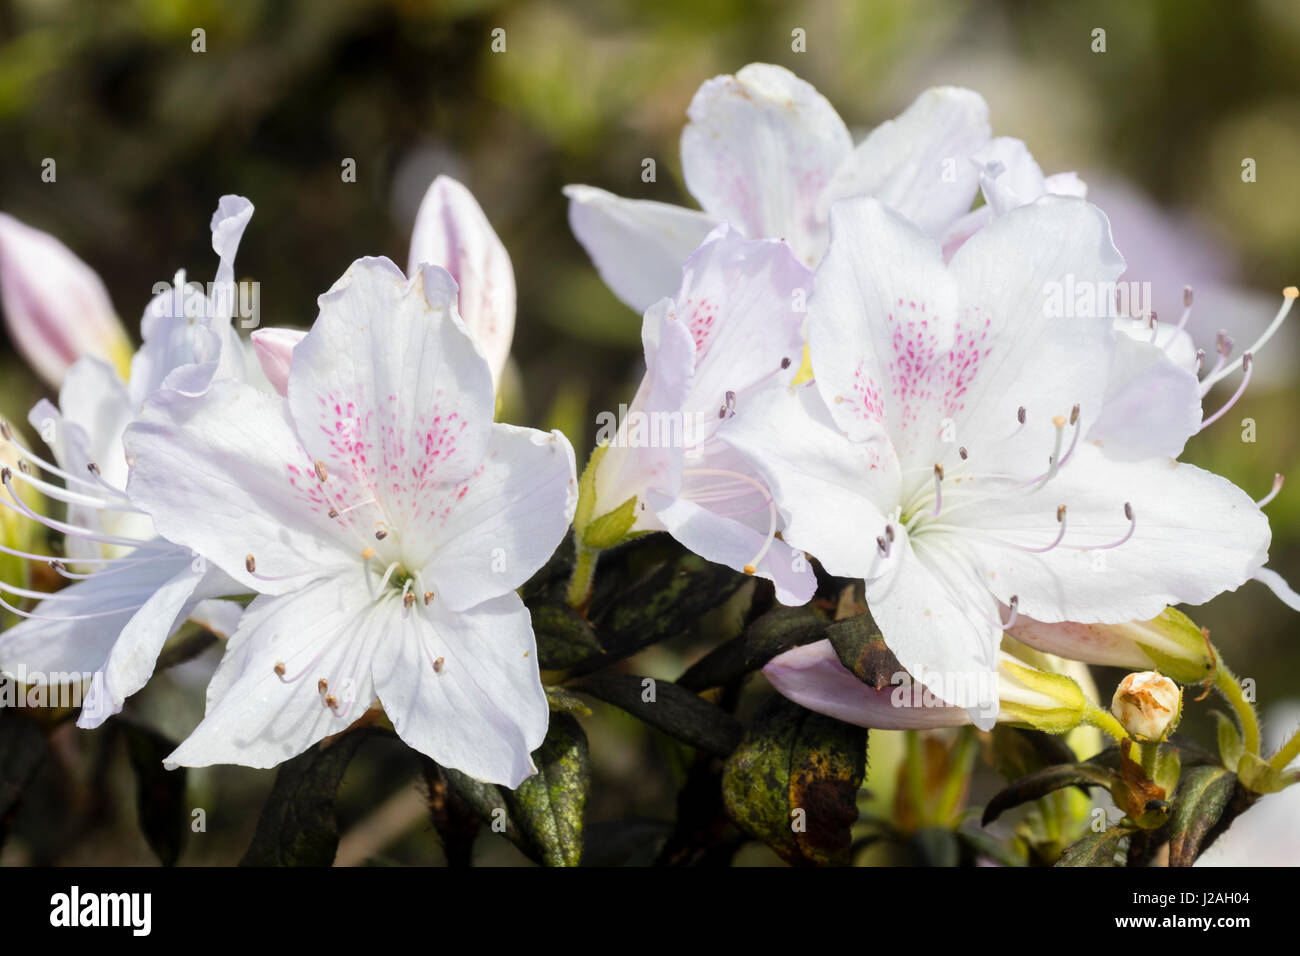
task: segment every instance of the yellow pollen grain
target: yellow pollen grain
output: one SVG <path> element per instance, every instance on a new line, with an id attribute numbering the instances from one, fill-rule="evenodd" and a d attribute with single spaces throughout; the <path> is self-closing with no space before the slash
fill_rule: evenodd
<path id="1" fill-rule="evenodd" d="M 1293 299 L 1300 297 L 1300 290 L 1295 286 L 1288 286 L 1283 291 L 1283 295 L 1288 298 Z"/>

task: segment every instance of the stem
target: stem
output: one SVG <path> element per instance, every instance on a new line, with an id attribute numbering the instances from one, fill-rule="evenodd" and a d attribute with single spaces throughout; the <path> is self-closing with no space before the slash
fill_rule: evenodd
<path id="1" fill-rule="evenodd" d="M 1234 710 L 1242 727 L 1244 748 L 1249 753 L 1258 755 L 1260 748 L 1260 731 L 1257 717 L 1253 707 L 1245 698 L 1239 681 L 1224 664 L 1221 655 L 1216 654 L 1219 663 L 1214 672 L 1214 685 Z"/>
<path id="2" fill-rule="evenodd" d="M 575 547 L 575 561 L 573 573 L 567 590 L 566 601 L 570 606 L 580 610 L 584 609 L 591 595 L 599 550 L 577 543 Z"/>
<path id="3" fill-rule="evenodd" d="M 1283 746 L 1269 761 L 1269 765 L 1273 768 L 1280 771 L 1285 769 L 1288 764 L 1300 754 L 1300 729 L 1299 728 Z"/>
<path id="4" fill-rule="evenodd" d="M 1111 713 L 1098 707 L 1092 707 L 1083 714 L 1083 722 L 1095 727 L 1110 735 L 1118 744 L 1129 738 L 1127 731 Z"/>
<path id="5" fill-rule="evenodd" d="M 957 744 L 949 764 L 949 772 L 938 798 L 937 805 L 936 818 L 942 825 L 950 825 L 954 822 L 962 799 L 967 790 L 970 775 L 976 755 L 974 729 L 967 727 L 960 730 Z"/>
<path id="6" fill-rule="evenodd" d="M 912 803 L 916 809 L 921 826 L 930 823 L 924 783 L 923 750 L 920 732 L 916 730 L 905 730 L 905 754 L 907 781 Z"/>

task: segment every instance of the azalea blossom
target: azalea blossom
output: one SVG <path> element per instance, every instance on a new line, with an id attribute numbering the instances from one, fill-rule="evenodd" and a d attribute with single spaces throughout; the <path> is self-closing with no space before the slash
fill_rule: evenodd
<path id="1" fill-rule="evenodd" d="M 969 89 L 941 87 L 924 91 L 900 116 L 877 127 L 856 148 L 845 124 L 827 100 L 811 85 L 781 66 L 754 63 L 734 74 L 715 77 L 702 85 L 691 102 L 680 148 L 686 187 L 703 208 L 697 211 L 652 201 L 624 199 L 591 186 L 568 186 L 570 226 L 612 291 L 639 314 L 677 287 L 682 263 L 716 225 L 727 221 L 749 238 L 784 238 L 801 261 L 815 267 L 826 248 L 828 215 L 837 198 L 874 195 L 939 239 L 969 211 L 979 185 L 980 165 L 971 160 L 990 140 L 987 104 Z"/>
<path id="2" fill-rule="evenodd" d="M 132 357 L 130 381 L 123 382 L 113 368 L 96 358 L 84 357 L 71 366 L 60 389 L 58 406 L 42 399 L 31 411 L 28 422 L 50 447 L 52 463 L 25 446 L 11 428 L 5 428 L 0 437 L 21 460 L 19 469 L 4 468 L 2 506 L 65 537 L 64 556 L 6 547 L 3 552 L 30 561 L 44 561 L 74 583 L 51 595 L 0 581 L 0 604 L 26 620 L 0 635 L 0 670 L 30 674 L 79 673 L 93 676 L 77 724 L 91 729 L 122 709 L 125 699 L 147 683 L 163 645 L 203 602 L 245 590 L 196 553 L 158 536 L 148 513 L 125 492 L 128 471 L 122 436 L 148 396 L 163 386 L 200 395 L 215 378 L 244 378 L 244 349 L 231 323 L 232 297 L 220 294 L 214 299 L 187 285 L 181 272 L 172 288 L 154 298 L 142 318 L 143 347 Z M 223 196 L 211 222 L 213 247 L 220 260 L 214 289 L 233 287 L 233 258 L 254 208 L 245 198 Z M 33 511 L 17 492 L 24 484 L 67 506 L 66 521 Z M 32 612 L 23 611 L 5 599 L 4 595 L 42 601 Z M 228 613 L 227 607 L 208 605 L 216 614 Z M 41 471 L 63 483 L 59 486 L 40 476 Z"/>
<path id="3" fill-rule="evenodd" d="M 576 487 L 572 449 L 562 435 L 493 423 L 494 394 L 489 364 L 456 312 L 457 286 L 447 270 L 427 265 L 408 280 L 389 259 L 361 259 L 321 298 L 318 321 L 294 350 L 285 399 L 227 379 L 195 397 L 164 389 L 152 396 L 125 438 L 132 468 L 128 491 L 153 517 L 162 535 L 201 553 L 258 595 L 246 611 L 209 688 L 206 718 L 166 761 L 169 765 L 204 766 L 222 762 L 269 768 L 352 724 L 377 696 L 403 741 L 434 759 L 480 779 L 516 787 L 533 769 L 529 754 L 542 742 L 548 722 L 529 615 L 515 591 L 553 552 L 571 520 Z"/>
<path id="4" fill-rule="evenodd" d="M 57 389 L 71 365 L 82 355 L 96 356 L 125 373 L 133 349 L 100 277 L 58 239 L 0 212 L 0 299 L 7 330 L 16 349 L 46 382 Z"/>
<path id="5" fill-rule="evenodd" d="M 1270 529 L 1260 510 L 1244 493 L 1220 477 L 1164 456 L 1111 455 L 1096 425 L 1102 419 L 1117 342 L 1113 315 L 1049 317 L 1044 300 L 1067 279 L 1111 287 L 1124 267 L 1101 212 L 1080 199 L 1047 196 L 1000 216 L 963 244 L 947 265 L 936 242 L 873 198 L 844 200 L 833 210 L 831 247 L 816 276 L 808 330 L 815 387 L 764 392 L 753 415 L 737 421 L 725 440 L 762 470 L 785 521 L 784 539 L 818 558 L 831 574 L 865 579 L 867 602 L 886 642 L 909 672 L 947 675 L 949 704 L 977 709 L 993 703 L 983 676 L 994 671 L 1000 636 L 1023 612 L 1036 620 L 1115 623 L 1152 618 L 1171 603 L 1201 603 L 1248 580 L 1266 558 Z"/>
<path id="6" fill-rule="evenodd" d="M 796 376 L 803 350 L 803 303 L 811 287 L 811 274 L 781 241 L 744 239 L 736 229 L 722 225 L 686 260 L 678 293 L 646 310 L 643 326 L 646 372 L 639 391 L 595 464 L 593 517 L 630 509 L 628 533 L 666 530 L 689 549 L 708 559 L 774 581 L 778 599 L 787 604 L 806 603 L 815 589 L 815 578 L 806 560 L 777 536 L 782 524 L 771 494 L 754 466 L 721 439 L 734 420 L 749 414 L 752 402 L 764 389 L 786 387 Z"/>

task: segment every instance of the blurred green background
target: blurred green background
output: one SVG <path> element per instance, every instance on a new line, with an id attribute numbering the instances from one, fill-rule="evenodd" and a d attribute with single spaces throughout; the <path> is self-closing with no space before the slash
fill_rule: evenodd
<path id="1" fill-rule="evenodd" d="M 152 287 L 182 267 L 202 281 L 215 272 L 207 221 L 223 192 L 247 195 L 258 208 L 239 251 L 238 276 L 261 281 L 262 324 L 308 326 L 319 295 L 359 256 L 384 254 L 403 265 L 416 206 L 434 174 L 448 172 L 471 187 L 512 255 L 520 292 L 515 346 L 524 388 L 514 422 L 564 427 L 585 458 L 595 412 L 628 400 L 639 372 L 639 320 L 608 293 L 568 229 L 562 185 L 586 182 L 626 196 L 692 204 L 681 184 L 677 144 L 689 100 L 701 81 L 759 59 L 786 65 L 822 90 L 860 139 L 873 125 L 900 112 L 923 88 L 944 82 L 972 86 L 989 100 L 995 133 L 1026 139 L 1045 171 L 1078 170 L 1113 217 L 1121 250 L 1155 284 L 1157 301 L 1175 301 L 1184 282 L 1219 293 L 1193 323 L 1205 346 L 1228 320 L 1242 344 L 1272 316 L 1281 287 L 1300 280 L 1300 5 L 1293 0 L 1114 2 L 879 0 L 857 3 L 732 0 L 590 0 L 576 3 L 383 0 L 122 0 L 0 0 L 0 209 L 61 238 L 101 274 L 133 335 Z M 80 777 L 44 780 L 48 800 L 26 802 L 24 823 L 4 851 L 5 862 L 147 862 L 153 858 L 133 827 L 130 776 L 113 773 L 123 755 L 95 752 L 95 734 L 68 734 L 61 744 Z M 1300 454 L 1291 339 L 1274 350 L 1270 374 L 1223 423 L 1191 443 L 1185 458 L 1220 471 L 1258 497 L 1280 470 L 1296 480 L 1270 508 L 1275 533 L 1270 566 L 1300 581 Z M 1300 695 L 1293 615 L 1254 583 L 1193 613 L 1267 702 Z M 671 816 L 676 754 L 633 722 L 602 708 L 588 725 L 598 772 L 592 820 L 636 814 Z M 397 747 L 364 755 L 374 773 L 350 774 L 341 809 L 346 829 L 394 794 L 388 813 L 407 838 L 392 844 L 375 837 L 357 853 L 411 862 L 437 861 L 436 839 L 401 796 L 419 769 Z M 191 776 L 194 805 L 210 807 L 209 839 L 190 838 L 185 862 L 231 861 L 241 854 L 272 774 L 224 769 Z M 0 338 L 0 414 L 21 421 L 43 389 Z M 144 701 L 178 729 L 196 718 L 201 674 L 188 692 L 167 696 L 182 674 Z M 699 648 L 658 648 L 640 670 L 672 678 Z M 1238 421 L 1256 418 L 1259 441 L 1244 444 Z M 1189 729 L 1209 728 L 1204 706 L 1189 708 Z M 481 852 L 514 859 L 503 841 L 483 841 Z M 1257 160 L 1258 182 L 1241 182 L 1244 157 Z M 658 182 L 639 178 L 644 157 L 657 160 Z M 57 161 L 57 183 L 39 178 L 45 156 Z M 791 52 L 793 29 L 806 30 L 807 53 Z M 343 159 L 356 159 L 357 182 L 341 182 Z M 206 30 L 206 53 L 191 52 L 193 29 Z M 506 30 L 506 52 L 491 52 L 493 29 Z M 1092 52 L 1094 28 L 1106 30 L 1106 53 Z M 1101 674 L 1106 696 L 1116 675 Z"/>

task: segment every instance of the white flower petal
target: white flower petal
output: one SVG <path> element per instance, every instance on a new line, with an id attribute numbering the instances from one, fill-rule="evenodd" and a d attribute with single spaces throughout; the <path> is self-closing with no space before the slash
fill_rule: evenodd
<path id="1" fill-rule="evenodd" d="M 207 714 L 197 728 L 165 761 L 168 767 L 234 764 L 258 768 L 270 768 L 300 753 L 327 735 L 343 731 L 363 713 L 375 697 L 370 666 L 377 647 L 398 637 L 389 631 L 393 616 L 400 613 L 402 603 L 396 592 L 383 603 L 372 603 L 359 570 L 312 583 L 290 595 L 257 597 L 246 611 L 209 686 Z M 337 706 L 331 709 L 324 698 L 332 694 Z M 277 664 L 283 665 L 284 676 L 277 674 Z"/>
<path id="2" fill-rule="evenodd" d="M 865 577 L 876 558 L 876 537 L 883 533 L 886 520 L 883 511 L 898 499 L 898 467 L 887 439 L 854 444 L 836 428 L 815 387 L 768 388 L 753 396 L 742 411 L 718 429 L 718 438 L 747 456 L 772 492 L 783 517 L 783 540 L 817 558 L 831 575 Z"/>
<path id="3" fill-rule="evenodd" d="M 570 518 L 565 504 L 575 492 L 577 482 L 573 448 L 559 431 L 547 432 L 496 423 L 487 454 L 479 469 L 462 483 L 432 486 L 428 491 L 424 510 L 404 530 L 408 562 L 424 568 L 430 585 L 443 603 L 457 612 L 516 589 L 550 558 L 566 533 Z"/>
<path id="4" fill-rule="evenodd" d="M 858 196 L 874 196 L 910 220 L 931 236 L 939 237 L 969 209 L 978 187 L 978 170 L 969 158 L 989 140 L 988 104 L 972 90 L 940 86 L 923 92 L 901 115 L 876 127 L 839 167 L 819 200 L 820 213 L 826 215 L 836 200 Z"/>
<path id="5" fill-rule="evenodd" d="M 251 341 L 260 366 L 270 386 L 281 396 L 286 396 L 294 349 L 308 333 L 300 330 L 283 328 L 263 328 L 252 332 Z"/>
<path id="6" fill-rule="evenodd" d="M 987 574 L 988 585 L 1003 600 L 1017 593 L 1022 611 L 1037 620 L 1118 623 L 1155 618 L 1168 605 L 1202 603 L 1249 580 L 1266 561 L 1270 533 L 1267 520 L 1251 499 L 1227 480 L 1193 466 L 1166 459 L 1118 462 L 1090 443 L 1085 443 L 1065 462 L 1058 474 L 1036 493 L 999 495 L 950 516 L 948 521 L 1023 547 L 1044 547 L 1058 537 L 1057 506 L 1067 505 L 1064 545 L 1042 553 L 1030 553 L 973 535 L 968 542 Z M 1077 548 L 1103 546 L 1121 541 L 1133 526 L 1131 538 L 1114 548 L 1086 551 Z M 1125 518 L 1124 504 L 1131 504 L 1135 522 Z"/>
<path id="7" fill-rule="evenodd" d="M 691 102 L 681 144 L 683 172 L 687 188 L 709 214 L 738 226 L 748 237 L 785 239 L 807 265 L 814 265 L 825 247 L 824 215 L 816 209 L 818 196 L 853 146 L 846 127 L 829 102 L 810 85 L 783 67 L 757 63 L 746 66 L 735 75 L 718 76 L 703 84 Z"/>
<path id="8" fill-rule="evenodd" d="M 406 616 L 389 613 L 384 640 L 376 645 L 372 674 L 379 698 L 399 735 L 407 744 L 445 766 L 460 770 L 473 778 L 514 788 L 535 771 L 529 754 L 543 743 L 549 720 L 549 710 L 540 680 L 530 616 L 518 596 L 511 592 L 465 612 L 451 613 L 441 600 Z"/>
<path id="9" fill-rule="evenodd" d="M 1111 457 L 1136 458 L 1156 456 L 1175 458 L 1180 455 L 1188 439 L 1201 429 L 1202 411 L 1199 383 L 1191 366 L 1178 364 L 1165 349 L 1123 333 L 1116 335 L 1116 348 L 1101 415 L 1095 420 L 1088 434 L 1090 440 L 1099 441 Z"/>
<path id="10" fill-rule="evenodd" d="M 430 186 L 421 202 L 413 230 L 407 272 L 414 276 L 421 265 L 442 266 L 453 276 L 459 286 L 458 309 L 462 320 L 487 357 L 495 382 L 499 382 L 510 348 L 515 324 L 516 292 L 514 273 L 508 253 L 475 198 L 464 185 L 447 176 L 438 176 Z"/>
<path id="11" fill-rule="evenodd" d="M 570 201 L 568 216 L 571 229 L 592 260 L 605 283 L 617 297 L 638 313 L 642 313 L 662 297 L 673 295 L 680 283 L 682 264 L 717 224 L 717 219 L 702 212 L 655 201 L 626 199 L 592 186 L 570 185 L 563 190 Z"/>

